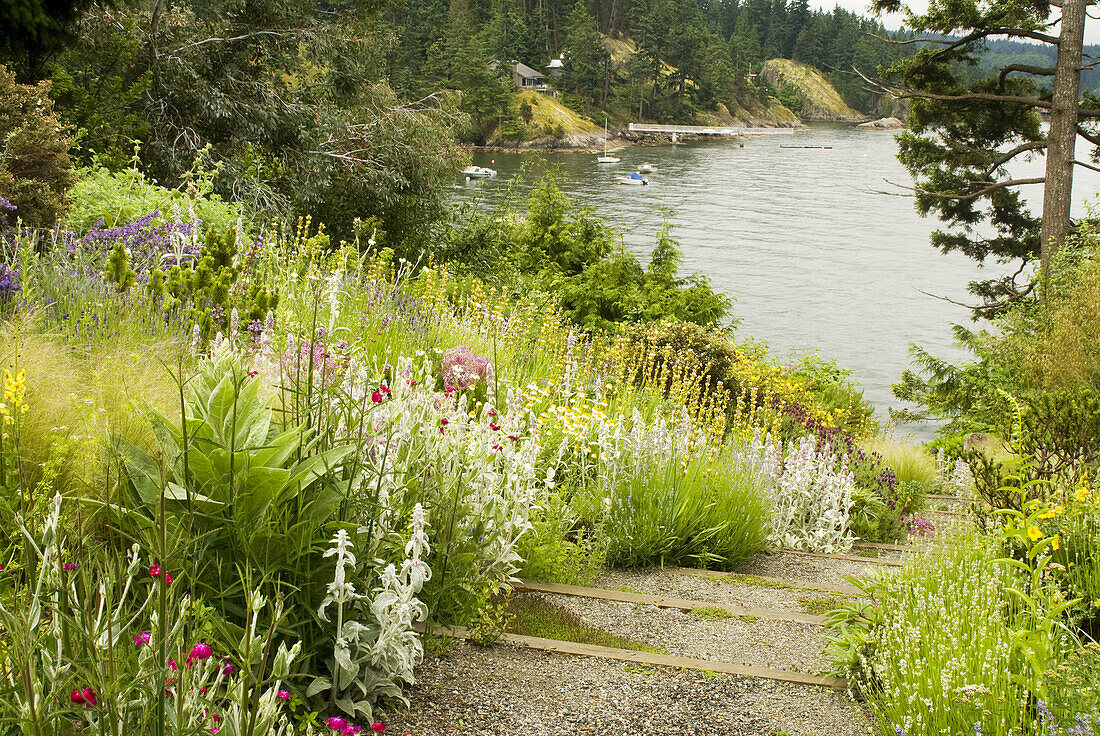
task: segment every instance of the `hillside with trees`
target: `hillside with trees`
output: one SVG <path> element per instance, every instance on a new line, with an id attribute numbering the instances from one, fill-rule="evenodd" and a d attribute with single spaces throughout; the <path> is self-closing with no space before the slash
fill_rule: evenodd
<path id="1" fill-rule="evenodd" d="M 398 40 L 385 60 L 388 77 L 399 93 L 415 100 L 444 88 L 461 91 L 460 108 L 471 117 L 465 138 L 479 142 L 519 126 L 524 115 L 513 94 L 512 69 L 517 62 L 547 77 L 542 81 L 574 109 L 591 118 L 606 115 L 614 122 L 637 120 L 690 123 L 709 122 L 713 113 L 731 113 L 732 120 L 765 119 L 781 91 L 757 78 L 762 62 L 775 58 L 793 59 L 818 68 L 838 90 L 847 104 L 863 112 L 872 112 L 881 98 L 867 87 L 853 69 L 875 70 L 910 52 L 907 48 L 883 41 L 888 34 L 881 24 L 839 8 L 826 12 L 810 10 L 807 0 L 723 0 L 709 4 L 694 0 L 597 0 L 593 2 L 510 0 L 436 0 L 394 6 L 385 16 L 386 30 Z"/>

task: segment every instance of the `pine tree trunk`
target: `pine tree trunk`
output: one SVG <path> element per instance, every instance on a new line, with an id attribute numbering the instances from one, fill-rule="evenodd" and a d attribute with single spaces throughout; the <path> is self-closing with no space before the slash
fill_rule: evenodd
<path id="1" fill-rule="evenodd" d="M 1044 285 L 1047 280 L 1053 257 L 1061 247 L 1070 229 L 1070 214 L 1079 94 L 1080 71 L 1087 0 L 1064 0 L 1055 73 L 1047 151 L 1041 233 L 1041 275 Z"/>

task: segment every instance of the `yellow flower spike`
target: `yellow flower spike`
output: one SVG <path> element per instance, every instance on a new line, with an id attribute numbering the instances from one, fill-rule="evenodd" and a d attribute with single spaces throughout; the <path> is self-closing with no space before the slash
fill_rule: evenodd
<path id="1" fill-rule="evenodd" d="M 1033 525 L 1034 526 L 1029 527 L 1027 534 L 1032 542 L 1038 541 L 1042 534 L 1039 528 Z"/>
<path id="2" fill-rule="evenodd" d="M 1077 502 L 1082 503 L 1086 501 L 1088 496 L 1088 492 L 1087 488 L 1083 487 L 1078 487 L 1076 491 L 1075 498 Z"/>

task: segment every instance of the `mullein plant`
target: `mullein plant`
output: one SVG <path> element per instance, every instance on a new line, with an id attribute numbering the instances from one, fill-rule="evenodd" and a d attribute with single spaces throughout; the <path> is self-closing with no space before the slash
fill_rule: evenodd
<path id="1" fill-rule="evenodd" d="M 267 604 L 258 593 L 251 595 L 249 624 L 235 635 L 209 619 L 209 610 L 186 594 L 168 569 L 149 559 L 136 543 L 122 559 L 107 554 L 86 556 L 79 562 L 71 561 L 60 522 L 63 499 L 55 497 L 41 534 L 36 536 L 16 519 L 27 538 L 27 555 L 19 569 L 0 572 L 16 579 L 0 604 L 0 626 L 6 634 L 0 652 L 0 731 L 9 727 L 29 736 L 82 733 L 118 736 L 175 736 L 223 733 L 237 736 L 290 735 L 293 731 L 279 695 L 300 647 L 274 643 L 273 633 L 284 617 L 279 605 L 264 626 L 260 624 Z M 218 640 L 228 645 L 221 656 Z"/>

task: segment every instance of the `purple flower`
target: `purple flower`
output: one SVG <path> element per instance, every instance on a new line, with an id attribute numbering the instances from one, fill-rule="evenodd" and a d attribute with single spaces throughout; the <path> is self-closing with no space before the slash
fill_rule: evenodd
<path id="1" fill-rule="evenodd" d="M 64 571 L 74 571 L 79 568 L 79 563 L 64 563 L 62 567 Z"/>

